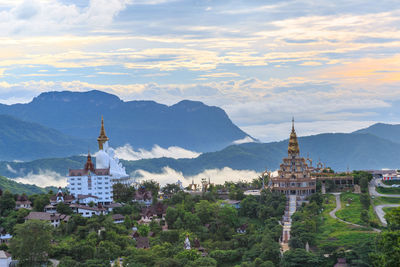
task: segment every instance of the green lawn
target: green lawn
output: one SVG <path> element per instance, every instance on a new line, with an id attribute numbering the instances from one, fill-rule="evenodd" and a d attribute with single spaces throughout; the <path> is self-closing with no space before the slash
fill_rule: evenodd
<path id="1" fill-rule="evenodd" d="M 373 203 L 376 207 L 376 205 L 389 204 L 400 204 L 400 198 L 388 197 L 376 197 L 373 199 Z"/>
<path id="2" fill-rule="evenodd" d="M 389 187 L 391 188 L 380 187 L 376 187 L 376 191 L 382 194 L 400 194 L 400 186 L 399 188 Z"/>
<path id="3" fill-rule="evenodd" d="M 356 246 L 362 242 L 369 240 L 376 237 L 378 234 L 368 229 L 369 228 L 354 227 L 334 219 L 329 216 L 329 212 L 336 207 L 335 197 L 332 195 L 326 195 L 325 197 L 330 202 L 326 203 L 324 200 L 324 210 L 321 217 L 322 223 L 317 234 L 317 240 L 318 248 L 322 250 L 325 253 L 330 253 L 334 251 L 339 247 L 343 247 L 346 249 L 350 249 Z"/>
<path id="4" fill-rule="evenodd" d="M 382 179 L 382 183 L 386 185 L 400 184 L 400 180 L 395 180 L 383 181 Z"/>
<path id="5" fill-rule="evenodd" d="M 396 209 L 396 207 L 385 207 L 384 209 L 383 207 L 383 212 L 384 210 L 385 214 L 389 212 L 394 209 Z"/>
<path id="6" fill-rule="evenodd" d="M 359 194 L 351 193 L 342 193 L 341 196 L 341 202 L 342 206 L 341 210 L 337 211 L 336 214 L 337 217 L 343 220 L 353 223 L 367 226 L 367 224 L 360 219 L 360 215 L 362 211 L 364 209 L 360 201 L 360 196 Z M 368 211 L 370 219 L 371 222 L 375 222 L 376 224 L 380 224 L 379 220 L 373 210 L 372 204 Z"/>

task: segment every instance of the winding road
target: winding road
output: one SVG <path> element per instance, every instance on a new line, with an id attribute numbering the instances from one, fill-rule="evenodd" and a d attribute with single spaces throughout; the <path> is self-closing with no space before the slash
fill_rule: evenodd
<path id="1" fill-rule="evenodd" d="M 329 213 L 330 216 L 335 219 L 341 222 L 357 227 L 366 227 L 361 225 L 356 224 L 346 221 L 343 220 L 337 217 L 335 213 L 339 210 L 341 209 L 341 205 L 340 194 L 342 193 L 332 193 L 336 198 L 336 208 Z M 374 232 L 381 232 L 381 230 L 380 229 L 372 228 Z"/>
<path id="2" fill-rule="evenodd" d="M 373 179 L 369 184 L 369 192 L 371 196 L 375 196 L 388 197 L 395 197 L 400 198 L 400 194 L 382 194 L 377 192 L 376 189 L 377 183 L 376 179 Z"/>
<path id="3" fill-rule="evenodd" d="M 376 191 L 377 181 L 379 181 L 379 179 L 372 179 L 369 184 L 369 192 L 370 196 L 387 197 L 400 198 L 400 194 L 383 194 L 379 193 Z M 373 206 L 374 210 L 382 224 L 385 226 L 387 225 L 387 222 L 385 218 L 384 219 L 385 213 L 382 208 L 391 207 L 399 207 L 400 205 L 400 204 L 383 204 L 381 205 Z M 389 186 L 384 186 L 387 187 Z"/>
<path id="4" fill-rule="evenodd" d="M 384 204 L 382 205 L 378 205 L 374 207 L 376 213 L 380 220 L 384 226 L 387 226 L 387 222 L 385 218 L 384 219 L 385 213 L 383 210 L 383 208 L 390 207 L 399 207 L 400 205 L 400 204 Z"/>

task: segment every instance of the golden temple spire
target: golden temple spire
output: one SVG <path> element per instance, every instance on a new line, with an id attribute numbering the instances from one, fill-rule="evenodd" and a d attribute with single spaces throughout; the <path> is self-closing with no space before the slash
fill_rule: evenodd
<path id="1" fill-rule="evenodd" d="M 97 139 L 99 146 L 99 150 L 102 150 L 103 148 L 103 144 L 110 139 L 106 136 L 106 135 L 104 127 L 104 122 L 103 117 L 102 115 L 101 122 L 101 128 L 99 137 Z"/>
<path id="2" fill-rule="evenodd" d="M 294 156 L 299 155 L 299 147 L 296 133 L 294 127 L 294 116 L 292 119 L 292 130 L 290 136 L 288 148 L 288 155 L 290 156 Z"/>
<path id="3" fill-rule="evenodd" d="M 292 132 L 295 132 L 294 125 L 294 117 L 292 117 Z"/>

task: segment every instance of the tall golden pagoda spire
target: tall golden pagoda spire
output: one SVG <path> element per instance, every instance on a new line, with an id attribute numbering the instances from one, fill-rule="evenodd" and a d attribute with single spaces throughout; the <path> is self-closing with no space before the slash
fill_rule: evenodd
<path id="1" fill-rule="evenodd" d="M 104 127 L 104 122 L 103 117 L 102 115 L 101 122 L 101 128 L 99 137 L 97 139 L 99 146 L 99 150 L 102 150 L 103 148 L 103 144 L 110 139 L 106 136 L 106 135 Z"/>
<path id="2" fill-rule="evenodd" d="M 288 155 L 290 156 L 294 156 L 299 155 L 299 147 L 296 133 L 294 127 L 294 116 L 292 119 L 292 130 L 290 136 L 288 148 Z"/>

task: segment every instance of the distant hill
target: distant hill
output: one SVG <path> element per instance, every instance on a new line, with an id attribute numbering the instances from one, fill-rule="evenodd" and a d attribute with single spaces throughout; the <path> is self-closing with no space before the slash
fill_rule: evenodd
<path id="1" fill-rule="evenodd" d="M 48 128 L 38 124 L 24 121 L 15 118 L 7 115 L 0 115 L 0 160 L 31 160 L 36 158 L 68 156 L 81 153 L 87 151 L 89 141 L 86 141 L 66 135 L 56 130 Z"/>
<path id="2" fill-rule="evenodd" d="M 400 124 L 394 124 L 396 125 L 391 124 L 377 123 L 373 125 L 370 125 L 372 126 L 353 132 L 356 133 L 366 133 L 374 135 L 391 141 L 395 143 L 400 143 Z"/>
<path id="3" fill-rule="evenodd" d="M 188 149 L 202 152 L 207 151 L 214 151 L 224 148 L 236 140 L 249 136 L 235 125 L 221 108 L 206 105 L 200 102 L 184 100 L 174 105 L 168 106 L 151 101 L 131 101 L 125 102 L 114 95 L 95 90 L 87 92 L 51 92 L 43 93 L 33 99 L 30 103 L 9 105 L 0 104 L 0 114 L 8 114 L 23 120 L 38 123 L 47 127 L 55 129 L 67 135 L 80 139 L 90 140 L 95 144 L 99 132 L 101 115 L 104 116 L 106 131 L 112 146 L 117 147 L 129 143 L 135 148 L 152 148 L 155 143 L 163 147 L 178 146 Z"/>
<path id="4" fill-rule="evenodd" d="M 42 188 L 35 185 L 33 185 L 18 183 L 7 178 L 2 176 L 0 176 L 0 189 L 4 190 L 2 191 L 9 191 L 13 194 L 22 194 L 24 193 L 28 195 L 44 193 L 46 193 L 51 189 L 55 189 L 53 188 Z"/>
<path id="5" fill-rule="evenodd" d="M 299 138 L 300 152 L 305 158 L 308 153 L 315 167 L 319 159 L 328 166 L 338 171 L 345 171 L 349 166 L 350 170 L 369 169 L 394 168 L 400 167 L 400 158 L 397 153 L 400 149 L 400 145 L 370 134 L 321 134 L 317 135 Z M 166 158 L 146 159 L 134 161 L 121 161 L 129 173 L 140 169 L 152 172 L 161 172 L 163 167 L 168 166 L 187 175 L 197 174 L 207 169 L 229 167 L 233 169 L 262 171 L 266 168 L 273 170 L 277 169 L 287 153 L 288 140 L 279 142 L 265 143 L 249 143 L 238 145 L 231 145 L 220 151 L 205 153 L 194 159 L 178 159 Z M 30 162 L 0 162 L 0 173 L 5 176 L 14 177 L 26 175 L 31 172 L 38 173 L 42 170 L 52 170 L 64 176 L 69 168 L 79 168 L 83 166 L 86 157 L 77 157 L 38 160 Z"/>

